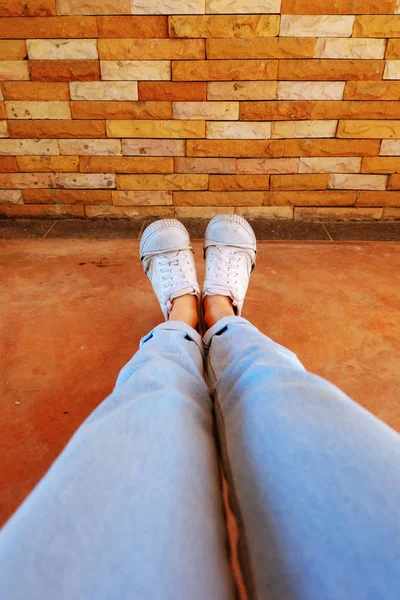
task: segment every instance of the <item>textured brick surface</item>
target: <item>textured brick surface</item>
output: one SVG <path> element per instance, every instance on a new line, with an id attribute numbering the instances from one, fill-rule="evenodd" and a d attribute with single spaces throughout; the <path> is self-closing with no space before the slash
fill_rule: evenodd
<path id="1" fill-rule="evenodd" d="M 85 0 L 11 0 L 0 7 L 0 203 L 6 216 L 59 216 L 130 218 L 177 216 L 189 219 L 233 211 L 257 220 L 262 217 L 304 220 L 392 220 L 398 218 L 400 181 L 400 4 L 395 0 Z"/>

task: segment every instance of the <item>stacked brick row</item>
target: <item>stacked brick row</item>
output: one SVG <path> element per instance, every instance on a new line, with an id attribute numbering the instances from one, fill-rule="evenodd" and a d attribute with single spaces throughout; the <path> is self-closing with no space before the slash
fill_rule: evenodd
<path id="1" fill-rule="evenodd" d="M 400 219 L 400 0 L 68 0 L 10 0 L 0 8 L 0 215 L 11 216 L 141 217 L 154 216 L 207 217 L 220 212 L 236 212 L 248 216 L 306 220 L 321 219 Z"/>

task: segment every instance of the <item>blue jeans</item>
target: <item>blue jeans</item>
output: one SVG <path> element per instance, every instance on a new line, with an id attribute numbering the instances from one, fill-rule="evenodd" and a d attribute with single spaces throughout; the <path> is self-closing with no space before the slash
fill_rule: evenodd
<path id="1" fill-rule="evenodd" d="M 198 333 L 179 321 L 161 324 L 142 340 L 141 349 L 121 371 L 114 391 L 83 424 L 41 482 L 5 526 L 0 537 L 0 598 L 6 600 L 134 600 L 224 600 L 235 596 L 228 555 L 219 477 L 219 456 L 228 482 L 230 499 L 239 527 L 239 556 L 249 598 L 276 600 L 400 599 L 400 436 L 325 380 L 307 372 L 294 354 L 272 341 L 241 317 L 224 318 L 205 334 L 204 345 Z M 208 386 L 203 376 L 205 358 Z"/>

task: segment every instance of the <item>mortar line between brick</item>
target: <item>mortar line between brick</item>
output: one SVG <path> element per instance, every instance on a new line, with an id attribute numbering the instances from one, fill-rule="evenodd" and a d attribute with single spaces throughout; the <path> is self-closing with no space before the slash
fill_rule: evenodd
<path id="1" fill-rule="evenodd" d="M 326 233 L 328 237 L 330 242 L 333 242 L 334 241 L 332 237 L 326 227 L 325 223 L 321 223 L 323 228 Z"/>
<path id="2" fill-rule="evenodd" d="M 43 239 L 45 239 L 47 236 L 52 230 L 58 221 L 56 219 L 46 232 L 42 238 Z"/>

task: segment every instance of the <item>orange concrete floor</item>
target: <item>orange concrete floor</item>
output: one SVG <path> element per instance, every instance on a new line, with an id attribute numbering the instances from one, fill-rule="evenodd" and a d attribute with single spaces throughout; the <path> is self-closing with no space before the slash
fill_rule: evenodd
<path id="1" fill-rule="evenodd" d="M 1 440 L 0 523 L 10 515 L 44 473 L 79 425 L 112 389 L 119 370 L 137 349 L 140 337 L 160 321 L 161 314 L 138 259 L 138 242 L 130 240 L 46 240 L 13 240 L 0 243 L 0 327 Z M 399 372 L 400 340 L 400 244 L 388 242 L 335 243 L 259 242 L 258 267 L 253 275 L 244 314 L 264 332 L 296 352 L 307 368 L 333 381 L 357 401 L 393 427 L 400 430 L 400 391 Z M 194 242 L 200 273 L 203 268 L 200 242 Z"/>

